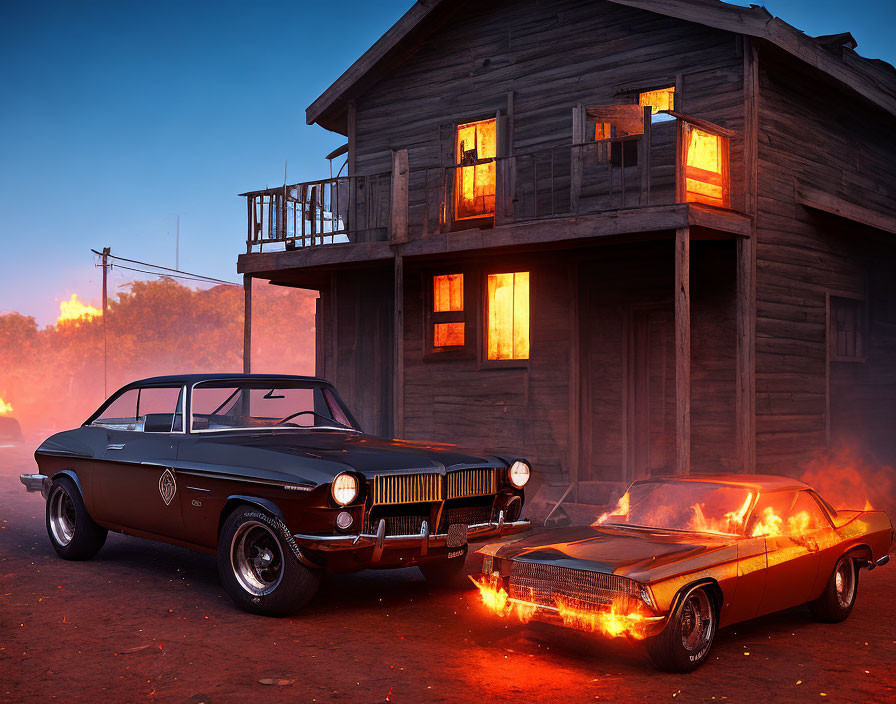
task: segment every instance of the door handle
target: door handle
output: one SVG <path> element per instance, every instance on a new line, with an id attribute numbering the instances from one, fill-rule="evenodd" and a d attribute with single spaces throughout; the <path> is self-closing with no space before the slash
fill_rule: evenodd
<path id="1" fill-rule="evenodd" d="M 119 443 L 121 444 L 108 444 L 105 449 L 108 451 L 111 450 L 122 450 L 126 447 L 124 443 Z"/>

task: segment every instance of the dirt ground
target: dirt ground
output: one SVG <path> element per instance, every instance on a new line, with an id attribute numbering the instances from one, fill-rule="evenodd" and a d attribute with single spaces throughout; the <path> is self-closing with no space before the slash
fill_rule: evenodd
<path id="1" fill-rule="evenodd" d="M 7 460 L 0 468 L 0 702 L 126 702 L 147 701 L 209 703 L 257 701 L 312 702 L 545 702 L 740 702 L 775 701 L 875 702 L 896 701 L 896 601 L 896 564 L 862 574 L 858 602 L 851 618 L 839 625 L 813 623 L 805 609 L 797 609 L 720 631 L 711 662 L 692 675 L 671 675 L 654 672 L 640 646 L 537 624 L 524 625 L 484 615 L 473 592 L 441 592 L 430 589 L 415 569 L 329 577 L 308 610 L 291 619 L 268 619 L 237 612 L 220 586 L 213 557 L 139 539 L 112 535 L 96 560 L 83 563 L 64 562 L 54 554 L 45 532 L 43 498 L 25 492 L 17 477 L 21 471 L 32 471 L 33 462 L 12 466 Z"/>

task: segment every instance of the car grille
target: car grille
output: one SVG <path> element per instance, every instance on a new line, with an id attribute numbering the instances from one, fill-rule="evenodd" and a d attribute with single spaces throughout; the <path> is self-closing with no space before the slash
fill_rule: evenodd
<path id="1" fill-rule="evenodd" d="M 442 514 L 439 525 L 438 533 L 445 533 L 450 525 L 458 524 L 471 525 L 485 523 L 491 521 L 492 511 L 491 506 L 476 506 L 472 507 L 468 507 L 446 508 Z"/>
<path id="2" fill-rule="evenodd" d="M 496 493 L 497 489 L 496 482 L 496 471 L 492 468 L 475 468 L 473 469 L 466 469 L 449 472 L 447 476 L 447 499 L 488 495 Z"/>
<path id="3" fill-rule="evenodd" d="M 442 501 L 442 479 L 440 474 L 412 474 L 408 475 L 379 475 L 374 478 L 373 499 L 374 504 L 399 504 L 433 502 Z"/>
<path id="4" fill-rule="evenodd" d="M 618 600 L 622 600 L 621 607 L 627 609 L 629 600 L 637 598 L 638 594 L 637 584 L 632 580 L 615 575 L 560 567 L 555 565 L 520 562 L 513 560 L 509 585 L 509 597 L 541 605 L 555 607 L 558 598 L 567 604 L 584 609 L 610 605 Z"/>
<path id="5" fill-rule="evenodd" d="M 384 516 L 372 519 L 364 533 L 371 534 L 376 534 L 380 518 L 385 521 L 385 536 L 412 535 L 420 535 L 422 522 L 428 520 L 428 516 L 421 516 L 413 515 L 411 516 Z"/>

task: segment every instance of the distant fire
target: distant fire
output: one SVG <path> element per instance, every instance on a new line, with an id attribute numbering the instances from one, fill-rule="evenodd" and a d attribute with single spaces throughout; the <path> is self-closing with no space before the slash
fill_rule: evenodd
<path id="1" fill-rule="evenodd" d="M 71 323 L 78 324 L 83 321 L 85 322 L 102 315 L 102 311 L 96 307 L 86 304 L 79 300 L 77 294 L 73 293 L 70 299 L 65 301 L 60 302 L 60 314 L 57 319 L 57 325 L 61 323 Z"/>
<path id="2" fill-rule="evenodd" d="M 0 415 L 4 415 L 13 411 L 13 408 L 11 404 L 7 402 L 0 396 Z"/>

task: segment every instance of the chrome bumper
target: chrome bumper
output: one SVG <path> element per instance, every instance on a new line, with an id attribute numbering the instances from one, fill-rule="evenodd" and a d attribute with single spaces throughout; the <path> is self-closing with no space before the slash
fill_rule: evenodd
<path id="1" fill-rule="evenodd" d="M 298 546 L 323 551 L 355 550 L 373 547 L 371 562 L 378 562 L 385 549 L 418 548 L 420 556 L 425 556 L 430 548 L 451 547 L 461 548 L 465 545 L 448 545 L 448 534 L 431 533 L 427 521 L 422 522 L 420 534 L 402 535 L 385 536 L 386 522 L 382 519 L 378 522 L 376 534 L 366 533 L 355 535 L 317 535 L 295 534 L 293 537 Z M 528 530 L 531 526 L 530 520 L 505 522 L 501 511 L 497 522 L 472 524 L 467 527 L 467 540 L 473 540 L 504 536 Z"/>
<path id="2" fill-rule="evenodd" d="M 38 474 L 20 474 L 20 480 L 23 484 L 28 492 L 40 492 L 45 499 L 48 496 L 49 486 L 49 479 L 46 475 Z"/>

